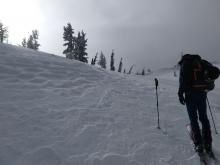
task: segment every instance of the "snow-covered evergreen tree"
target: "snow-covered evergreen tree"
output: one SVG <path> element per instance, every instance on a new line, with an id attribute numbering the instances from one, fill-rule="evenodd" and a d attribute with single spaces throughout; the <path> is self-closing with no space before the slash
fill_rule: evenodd
<path id="1" fill-rule="evenodd" d="M 64 30 L 63 37 L 65 44 L 64 42 L 63 46 L 67 47 L 63 52 L 64 55 L 65 53 L 66 57 L 66 58 L 73 59 L 74 59 L 74 51 L 75 37 L 73 36 L 74 32 L 74 29 L 73 29 L 71 24 L 69 23 L 68 22 L 66 28 L 64 25 Z"/>
<path id="2" fill-rule="evenodd" d="M 123 66 L 122 61 L 122 57 L 119 64 L 118 72 L 121 72 L 122 70 L 122 64 Z"/>
<path id="3" fill-rule="evenodd" d="M 111 59 L 110 65 L 110 69 L 111 71 L 115 71 L 114 62 L 114 50 L 112 50 Z"/>
<path id="4" fill-rule="evenodd" d="M 8 30 L 6 26 L 5 28 L 3 24 L 1 21 L 0 24 L 0 42 L 3 43 L 8 37 Z"/>
<path id="5" fill-rule="evenodd" d="M 106 69 L 106 59 L 103 53 L 104 52 L 101 52 L 99 62 L 98 60 L 98 64 L 103 68 Z"/>

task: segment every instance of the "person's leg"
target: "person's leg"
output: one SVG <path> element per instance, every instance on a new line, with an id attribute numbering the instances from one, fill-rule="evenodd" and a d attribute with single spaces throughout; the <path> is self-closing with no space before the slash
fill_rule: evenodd
<path id="1" fill-rule="evenodd" d="M 203 142 L 206 150 L 211 150 L 212 138 L 210 124 L 207 114 L 207 112 L 206 97 L 207 97 L 206 94 L 200 94 L 202 95 L 198 96 L 199 101 L 198 106 L 199 119 L 202 125 L 202 130 Z"/>
<path id="2" fill-rule="evenodd" d="M 186 104 L 189 117 L 192 129 L 194 136 L 194 141 L 195 147 L 196 147 L 200 145 L 201 147 L 202 143 L 202 138 L 199 126 L 198 119 L 197 110 L 197 106 L 195 100 L 195 98 L 191 96 L 186 96 Z"/>

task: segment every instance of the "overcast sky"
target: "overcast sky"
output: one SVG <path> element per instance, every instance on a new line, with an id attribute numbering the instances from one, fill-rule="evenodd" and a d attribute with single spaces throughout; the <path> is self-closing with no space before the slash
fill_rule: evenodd
<path id="1" fill-rule="evenodd" d="M 18 0 L 0 0 L 1 7 L 0 14 L 0 20 L 9 27 L 9 42 L 15 44 L 20 44 L 23 37 L 28 36 L 32 29 L 38 29 L 40 34 L 40 50 L 61 55 L 64 48 L 62 44 L 63 27 L 70 21 L 76 33 L 82 30 L 87 33 L 88 43 L 89 62 L 96 52 L 102 50 L 105 55 L 109 57 L 113 48 L 115 51 L 116 65 L 118 65 L 120 58 L 123 57 L 124 63 L 128 68 L 131 64 L 136 64 L 137 69 L 144 67 L 156 69 L 156 68 L 173 66 L 179 60 L 181 53 L 196 53 L 209 60 L 216 60 L 220 61 L 220 0 Z"/>

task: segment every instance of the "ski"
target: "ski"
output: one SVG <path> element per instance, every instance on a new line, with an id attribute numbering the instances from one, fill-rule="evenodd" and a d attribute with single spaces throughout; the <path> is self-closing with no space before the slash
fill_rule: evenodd
<path id="1" fill-rule="evenodd" d="M 200 153 L 202 154 L 198 154 L 200 160 L 200 164 L 203 165 L 208 165 L 207 155 L 204 153 Z M 192 125 L 188 124 L 186 125 L 187 131 L 187 132 L 192 142 L 193 144 L 194 142 L 194 138 L 191 126 Z"/>
<path id="2" fill-rule="evenodd" d="M 207 157 L 213 161 L 214 161 L 215 164 L 219 163 L 218 162 L 218 160 L 213 152 L 209 153 L 207 153 Z"/>
<path id="3" fill-rule="evenodd" d="M 201 165 L 209 165 L 206 160 L 200 160 Z"/>
<path id="4" fill-rule="evenodd" d="M 191 141 L 194 142 L 194 138 L 191 126 L 192 125 L 188 124 L 186 126 L 187 132 L 190 137 Z"/>
<path id="5" fill-rule="evenodd" d="M 215 163 L 215 164 L 218 163 L 218 160 L 213 152 L 213 151 L 209 153 L 205 152 L 201 154 L 198 154 L 200 161 L 201 165 L 209 165 L 210 160 L 211 161 Z M 194 138 L 191 126 L 192 125 L 188 124 L 186 125 L 187 131 L 187 132 L 193 144 Z"/>
<path id="6" fill-rule="evenodd" d="M 198 157 L 199 155 L 201 165 L 208 165 L 208 161 L 205 153 L 201 153 L 203 154 L 198 154 Z"/>

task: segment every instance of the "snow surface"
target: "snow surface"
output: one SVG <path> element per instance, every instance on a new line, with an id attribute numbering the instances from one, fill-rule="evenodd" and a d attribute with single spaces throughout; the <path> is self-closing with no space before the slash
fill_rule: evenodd
<path id="1" fill-rule="evenodd" d="M 108 71 L 89 65 L 48 54 L 14 46 L 4 44 L 0 44 L 0 165 L 200 165 L 198 157 L 193 150 L 192 145 L 186 132 L 185 125 L 189 122 L 185 107 L 179 104 L 177 96 L 178 78 L 173 76 L 173 71 L 168 69 L 145 77 L 133 75 L 120 74 Z M 216 89 L 209 94 L 209 98 L 215 118 L 217 129 L 220 129 L 220 81 L 216 81 Z M 154 75 L 159 79 L 159 103 L 161 130 L 157 130 L 156 95 L 155 97 Z M 214 134 L 213 130 L 214 151 L 219 158 L 220 155 L 220 144 L 219 135 Z"/>

